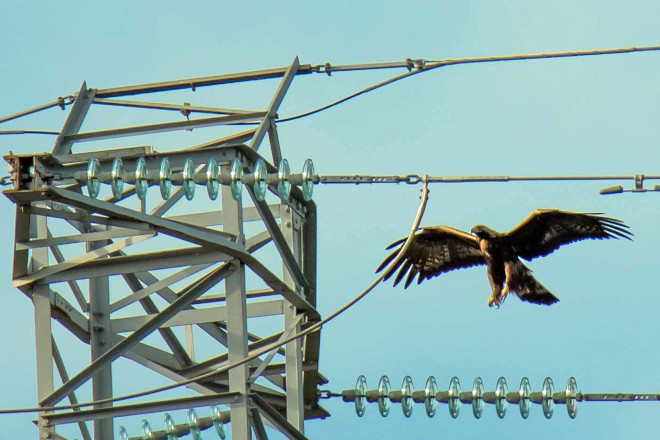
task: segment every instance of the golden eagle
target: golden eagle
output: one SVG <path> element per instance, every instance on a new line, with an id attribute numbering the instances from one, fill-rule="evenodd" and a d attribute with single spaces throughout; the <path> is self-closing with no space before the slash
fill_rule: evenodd
<path id="1" fill-rule="evenodd" d="M 540 209 L 533 212 L 513 229 L 506 233 L 500 233 L 483 225 L 475 225 L 471 231 L 473 235 L 447 226 L 426 227 L 415 233 L 407 250 L 395 266 L 390 268 L 383 279 L 388 280 L 398 269 L 393 285 L 397 285 L 407 273 L 405 288 L 409 286 L 416 275 L 418 284 L 425 280 L 449 271 L 479 265 L 487 265 L 488 279 L 493 290 L 488 302 L 489 307 L 500 305 L 511 291 L 522 300 L 537 304 L 550 305 L 560 300 L 533 277 L 530 270 L 519 259 L 529 260 L 548 255 L 563 245 L 586 239 L 630 238 L 633 234 L 628 231 L 629 227 L 619 220 L 602 216 L 598 213 L 577 213 L 552 209 Z M 391 244 L 387 249 L 397 248 L 378 266 L 377 272 L 381 271 L 395 258 L 407 238 L 403 238 Z"/>

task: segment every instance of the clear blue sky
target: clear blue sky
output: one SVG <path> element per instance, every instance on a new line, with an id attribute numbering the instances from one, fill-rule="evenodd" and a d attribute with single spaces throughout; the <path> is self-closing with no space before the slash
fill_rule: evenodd
<path id="1" fill-rule="evenodd" d="M 323 330 L 320 368 L 333 392 L 352 387 L 358 375 L 365 374 L 372 389 L 384 373 L 397 385 L 407 373 L 421 389 L 428 375 L 434 375 L 443 389 L 455 374 L 466 389 L 480 375 L 490 391 L 500 375 L 516 388 L 522 376 L 529 376 L 535 391 L 547 375 L 561 388 L 569 376 L 575 376 L 583 392 L 660 392 L 657 323 L 659 305 L 657 264 L 659 193 L 600 196 L 597 191 L 611 182 L 542 184 L 526 183 L 434 185 L 423 224 L 446 224 L 465 230 L 480 222 L 506 231 L 535 208 L 552 208 L 603 213 L 625 220 L 635 232 L 635 242 L 581 242 L 530 265 L 538 279 L 562 300 L 548 309 L 511 299 L 498 311 L 486 308 L 489 289 L 484 268 L 456 271 L 407 290 L 382 284 L 366 299 Z M 403 60 L 408 57 L 433 59 L 618 47 L 659 45 L 660 3 L 649 0 L 615 1 L 311 2 L 22 2 L 11 0 L 0 4 L 0 37 L 3 42 L 0 90 L 0 117 L 76 92 L 83 80 L 98 88 L 289 65 L 297 54 L 302 63 L 345 64 Z M 296 170 L 311 156 L 319 174 L 521 175 L 526 174 L 658 174 L 660 52 L 614 56 L 448 67 L 419 75 L 312 117 L 280 126 L 283 152 Z M 525 422 L 511 406 L 505 420 L 498 420 L 491 405 L 480 420 L 474 420 L 467 406 L 455 421 L 442 406 L 433 420 L 417 404 L 411 419 L 404 419 L 397 404 L 385 420 L 371 404 L 364 418 L 357 419 L 351 405 L 334 400 L 324 404 L 333 417 L 305 424 L 310 438 L 536 438 L 634 438 L 658 432 L 660 403 L 583 403 L 576 420 L 569 420 L 562 405 L 548 422 L 537 405 Z M 368 285 L 388 243 L 407 233 L 417 208 L 419 187 L 399 186 L 317 186 L 314 197 L 319 209 L 318 291 L 321 314 L 327 315 Z M 32 306 L 28 299 L 10 286 L 13 204 L 3 196 L 0 201 L 6 233 L 0 238 L 3 296 L 0 342 L 4 361 L 0 363 L 0 408 L 35 405 Z M 391 75 L 392 71 L 296 77 L 279 114 L 284 118 L 326 103 Z M 174 96 L 198 105 L 265 107 L 275 82 L 262 85 Z M 0 153 L 50 152 L 54 138 L 45 136 L 1 136 Z M 0 130 L 19 129 L 59 130 L 66 114 L 57 109 L 2 125 Z M 37 438 L 30 416 L 0 416 L 4 438 Z M 133 123 L 116 112 L 107 117 L 90 117 L 84 128 L 118 127 Z M 165 150 L 194 143 L 199 131 L 161 138 L 155 148 Z M 138 376 L 116 387 L 117 394 L 163 383 Z M 65 354 L 86 356 L 83 347 L 58 329 Z M 128 419 L 123 423 L 134 436 L 139 432 L 139 420 Z M 149 416 L 153 428 L 162 429 L 162 414 Z"/>

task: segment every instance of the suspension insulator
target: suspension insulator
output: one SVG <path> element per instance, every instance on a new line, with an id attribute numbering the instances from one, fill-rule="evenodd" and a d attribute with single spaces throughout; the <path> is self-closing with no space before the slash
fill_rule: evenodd
<path id="1" fill-rule="evenodd" d="M 87 189 L 89 197 L 96 199 L 100 191 L 100 182 L 99 178 L 100 170 L 100 161 L 95 157 L 89 160 L 87 171 Z"/>
<path id="2" fill-rule="evenodd" d="M 167 201 L 170 197 L 172 184 L 171 179 L 171 167 L 169 161 L 167 157 L 162 157 L 159 170 L 159 187 L 162 199 Z"/>
<path id="3" fill-rule="evenodd" d="M 378 405 L 379 411 L 382 417 L 386 417 L 389 413 L 391 405 L 389 394 L 391 390 L 391 387 L 389 379 L 385 374 L 379 379 L 378 390 Z"/>
<path id="4" fill-rule="evenodd" d="M 122 159 L 120 157 L 116 157 L 113 162 L 111 169 L 111 188 L 114 199 L 119 199 L 123 193 L 124 183 L 124 168 Z"/>

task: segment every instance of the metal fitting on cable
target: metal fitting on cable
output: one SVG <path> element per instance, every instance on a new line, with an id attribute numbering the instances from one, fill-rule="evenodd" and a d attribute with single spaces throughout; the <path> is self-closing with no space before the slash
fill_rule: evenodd
<path id="1" fill-rule="evenodd" d="M 405 63 L 406 61 L 406 67 L 408 71 L 412 71 L 413 68 L 417 70 L 422 70 L 425 68 L 426 64 L 426 60 L 422 58 L 418 59 L 416 59 L 406 58 Z"/>

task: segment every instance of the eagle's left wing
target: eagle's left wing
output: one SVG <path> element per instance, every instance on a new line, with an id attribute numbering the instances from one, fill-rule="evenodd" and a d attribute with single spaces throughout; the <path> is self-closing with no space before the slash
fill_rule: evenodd
<path id="1" fill-rule="evenodd" d="M 443 226 L 425 227 L 413 236 L 410 245 L 403 256 L 394 267 L 389 268 L 383 280 L 389 279 L 398 270 L 394 285 L 398 284 L 404 276 L 408 274 L 405 284 L 406 289 L 418 274 L 417 283 L 445 272 L 467 267 L 486 264 L 485 260 L 480 250 L 476 237 L 454 228 Z M 397 248 L 380 264 L 376 272 L 380 272 L 390 264 L 399 252 L 407 238 L 403 238 L 391 244 L 387 249 Z"/>
<path id="2" fill-rule="evenodd" d="M 505 240 L 519 256 L 527 260 L 550 254 L 563 245 L 586 239 L 598 239 L 621 238 L 629 239 L 633 235 L 622 221 L 592 213 L 578 213 L 549 209 L 540 209 L 533 212 L 518 225 L 505 235 Z"/>

